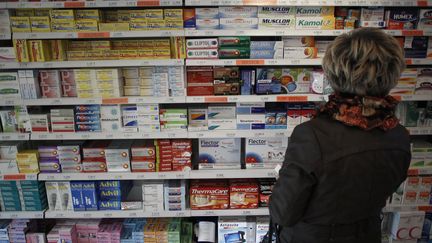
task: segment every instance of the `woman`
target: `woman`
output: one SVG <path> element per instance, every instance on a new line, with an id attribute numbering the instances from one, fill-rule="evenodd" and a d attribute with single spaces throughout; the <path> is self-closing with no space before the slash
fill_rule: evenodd
<path id="1" fill-rule="evenodd" d="M 296 127 L 293 132 L 283 165 L 279 173 L 279 178 L 273 190 L 269 207 L 272 221 L 280 226 L 279 231 L 281 243 L 377 243 L 381 243 L 380 216 L 381 210 L 386 204 L 386 200 L 406 178 L 407 170 L 411 159 L 409 134 L 405 128 L 400 125 L 394 113 L 397 102 L 387 94 L 396 85 L 404 66 L 404 57 L 403 52 L 396 39 L 377 29 L 362 28 L 340 36 L 328 47 L 323 62 L 323 68 L 326 76 L 335 92 L 321 109 L 315 118 Z"/>

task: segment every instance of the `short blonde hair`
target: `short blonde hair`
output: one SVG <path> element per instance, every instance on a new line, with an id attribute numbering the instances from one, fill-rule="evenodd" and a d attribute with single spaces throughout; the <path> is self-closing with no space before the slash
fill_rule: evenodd
<path id="1" fill-rule="evenodd" d="M 395 38 L 376 28 L 361 28 L 350 32 L 337 37 L 328 47 L 323 62 L 323 66 L 324 72 L 332 88 L 338 92 L 346 93 L 363 96 L 387 96 L 391 89 L 395 87 L 405 66 L 404 53 L 399 43 Z"/>

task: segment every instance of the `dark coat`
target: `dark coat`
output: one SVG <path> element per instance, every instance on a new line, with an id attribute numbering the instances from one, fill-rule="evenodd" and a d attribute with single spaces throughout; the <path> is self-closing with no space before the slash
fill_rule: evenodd
<path id="1" fill-rule="evenodd" d="M 329 242 L 346 243 L 381 243 L 380 214 L 388 198 L 406 178 L 411 158 L 409 134 L 405 128 L 399 125 L 395 128 L 385 132 L 379 129 L 364 131 L 356 127 L 349 127 L 324 115 L 296 127 L 291 136 L 284 163 L 279 173 L 279 178 L 273 190 L 269 207 L 272 220 L 281 226 L 281 237 L 282 243 L 325 243 Z"/>

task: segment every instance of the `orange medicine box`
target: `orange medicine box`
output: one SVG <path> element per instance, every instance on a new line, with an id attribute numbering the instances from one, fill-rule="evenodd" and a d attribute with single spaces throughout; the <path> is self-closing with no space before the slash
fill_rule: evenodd
<path id="1" fill-rule="evenodd" d="M 230 183 L 230 208 L 235 209 L 253 208 L 257 208 L 259 201 L 259 190 L 257 182 L 253 180 L 245 180 L 241 181 L 233 180 Z"/>
<path id="2" fill-rule="evenodd" d="M 30 60 L 30 58 L 28 50 L 27 41 L 25 40 L 21 40 L 15 39 L 14 41 L 13 39 L 13 44 L 15 52 L 17 62 L 29 62 Z"/>
<path id="3" fill-rule="evenodd" d="M 30 56 L 30 60 L 34 62 L 43 62 L 50 61 L 51 59 L 50 50 L 48 41 L 42 40 L 30 40 L 28 41 L 28 45 Z"/>
<path id="4" fill-rule="evenodd" d="M 192 210 L 200 210 L 223 209 L 227 209 L 229 206 L 229 188 L 226 181 L 216 181 L 218 180 L 210 181 L 196 180 L 192 180 L 190 190 L 190 206 Z"/>

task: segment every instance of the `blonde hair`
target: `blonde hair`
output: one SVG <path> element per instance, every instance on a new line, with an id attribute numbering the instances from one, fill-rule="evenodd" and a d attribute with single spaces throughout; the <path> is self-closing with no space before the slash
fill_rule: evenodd
<path id="1" fill-rule="evenodd" d="M 405 66 L 404 53 L 398 42 L 395 38 L 376 28 L 361 28 L 337 37 L 327 48 L 323 63 L 324 72 L 332 88 L 338 92 L 346 93 L 363 96 L 387 96 L 391 89 L 395 87 Z"/>

